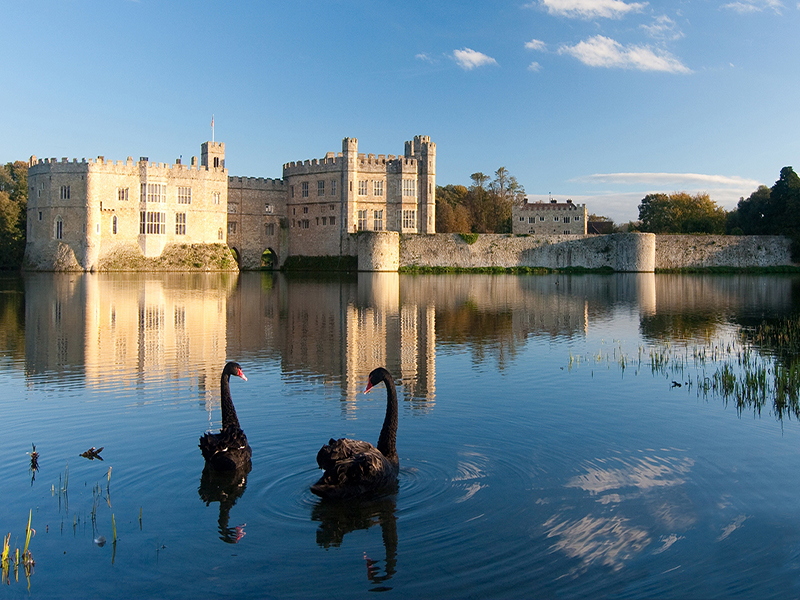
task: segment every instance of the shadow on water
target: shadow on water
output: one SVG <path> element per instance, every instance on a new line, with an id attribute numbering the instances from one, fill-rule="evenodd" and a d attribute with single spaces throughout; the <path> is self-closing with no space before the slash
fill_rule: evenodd
<path id="1" fill-rule="evenodd" d="M 213 502 L 219 502 L 219 510 L 218 527 L 221 541 L 235 545 L 245 534 L 243 529 L 244 525 L 229 527 L 229 516 L 230 511 L 237 501 L 244 493 L 246 489 L 248 475 L 253 467 L 249 460 L 244 467 L 233 471 L 219 472 L 207 467 L 203 468 L 198 493 L 201 499 L 208 506 Z"/>
<path id="2" fill-rule="evenodd" d="M 367 530 L 376 525 L 380 525 L 385 553 L 383 574 L 380 573 L 379 560 L 363 555 L 367 565 L 367 578 L 372 586 L 370 591 L 388 591 L 393 588 L 384 585 L 396 574 L 397 550 L 398 541 L 396 517 L 396 504 L 394 496 L 344 502 L 327 500 L 322 500 L 313 507 L 311 519 L 320 523 L 316 535 L 317 544 L 322 548 L 339 547 L 342 543 L 345 535 L 356 530 Z"/>

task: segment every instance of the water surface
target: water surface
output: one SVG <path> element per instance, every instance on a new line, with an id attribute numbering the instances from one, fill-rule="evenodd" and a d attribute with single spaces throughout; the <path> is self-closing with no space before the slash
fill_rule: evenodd
<path id="1" fill-rule="evenodd" d="M 3 596 L 42 598 L 105 597 L 358 598 L 377 592 L 400 597 L 709 598 L 794 597 L 800 593 L 800 427 L 791 412 L 778 417 L 769 402 L 758 410 L 699 388 L 725 361 L 738 366 L 744 329 L 799 312 L 798 277 L 637 275 L 531 276 L 362 274 L 343 277 L 248 274 L 33 274 L 0 280 L 0 404 L 6 428 L 0 442 L 5 468 L 0 533 L 11 533 L 11 551 L 24 545 L 28 511 L 32 511 L 34 573 L 11 572 Z M 316 452 L 330 437 L 355 437 L 376 443 L 385 408 L 384 388 L 362 394 L 370 369 L 385 365 L 398 381 L 400 480 L 396 495 L 341 505 L 322 502 L 307 489 L 317 479 Z M 219 425 L 219 374 L 226 360 L 238 360 L 249 381 L 232 380 L 233 399 L 253 450 L 252 471 L 226 481 L 204 479 L 198 437 Z M 102 461 L 79 457 L 85 449 L 102 446 Z M 29 471 L 32 443 L 39 454 L 38 472 Z M 653 368 L 654 355 L 672 360 L 665 368 Z"/>

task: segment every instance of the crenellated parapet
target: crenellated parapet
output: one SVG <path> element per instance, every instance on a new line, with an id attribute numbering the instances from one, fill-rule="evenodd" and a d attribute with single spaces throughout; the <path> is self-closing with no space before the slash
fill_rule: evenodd
<path id="1" fill-rule="evenodd" d="M 284 180 L 271 178 L 257 177 L 251 177 L 232 176 L 228 177 L 228 188 L 237 188 L 249 190 L 286 192 L 286 185 Z"/>

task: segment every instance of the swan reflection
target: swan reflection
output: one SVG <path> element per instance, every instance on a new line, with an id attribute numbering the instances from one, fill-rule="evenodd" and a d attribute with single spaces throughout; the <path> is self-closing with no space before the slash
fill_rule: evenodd
<path id="1" fill-rule="evenodd" d="M 247 482 L 247 478 L 252 466 L 250 460 L 237 470 L 221 472 L 206 466 L 203 470 L 198 491 L 201 500 L 208 506 L 213 502 L 219 502 L 219 516 L 218 520 L 219 538 L 224 542 L 233 544 L 238 542 L 244 535 L 244 525 L 229 527 L 229 514 L 231 509 L 245 492 Z"/>
<path id="2" fill-rule="evenodd" d="M 364 553 L 364 557 L 367 564 L 367 579 L 373 586 L 370 591 L 387 591 L 391 589 L 385 585 L 396 573 L 397 545 L 396 503 L 394 497 L 384 497 L 379 499 L 340 502 L 328 500 L 322 500 L 313 507 L 311 519 L 320 523 L 316 535 L 317 544 L 324 548 L 337 547 L 341 545 L 346 534 L 358 530 L 367 530 L 376 525 L 380 525 L 385 553 L 383 572 L 381 574 L 380 561 Z"/>

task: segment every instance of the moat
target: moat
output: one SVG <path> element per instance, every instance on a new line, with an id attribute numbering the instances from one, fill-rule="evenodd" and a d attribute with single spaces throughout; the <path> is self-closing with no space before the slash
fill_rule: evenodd
<path id="1" fill-rule="evenodd" d="M 231 273 L 30 274 L 0 279 L 0 367 L 6 431 L 0 444 L 6 467 L 0 531 L 20 553 L 31 513 L 33 573 L 10 569 L 4 595 L 18 598 L 263 597 L 358 598 L 377 592 L 406 598 L 609 597 L 791 598 L 798 594 L 800 562 L 800 429 L 796 413 L 767 402 L 748 404 L 714 386 L 715 381 L 743 383 L 752 371 L 775 373 L 798 358 L 752 341 L 748 334 L 763 323 L 800 316 L 800 276 L 612 274 L 608 275 L 410 275 L 362 273 L 354 275 Z M 318 476 L 315 454 L 330 437 L 353 437 L 376 443 L 385 408 L 383 392 L 363 394 L 368 372 L 381 364 L 392 372 L 398 385 L 400 475 L 397 493 L 367 502 L 325 503 L 308 490 Z M 197 438 L 220 425 L 219 376 L 226 359 L 239 361 L 249 381 L 231 381 L 233 400 L 253 451 L 252 470 L 229 487 L 205 480 Z M 103 447 L 100 460 L 80 456 L 91 447 Z M 38 470 L 31 470 L 32 443 L 38 455 Z"/>

